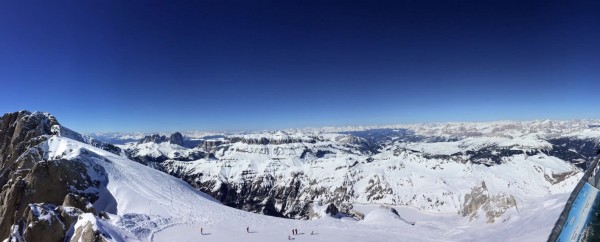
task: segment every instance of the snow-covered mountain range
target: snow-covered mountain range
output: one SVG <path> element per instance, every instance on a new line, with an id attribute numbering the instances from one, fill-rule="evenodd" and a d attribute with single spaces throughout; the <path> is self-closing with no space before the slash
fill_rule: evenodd
<path id="1" fill-rule="evenodd" d="M 120 146 L 130 158 L 181 178 L 200 190 L 211 195 L 227 205 L 249 211 L 290 218 L 307 219 L 321 216 L 313 211 L 315 207 L 332 204 L 340 213 L 360 219 L 365 216 L 353 206 L 361 203 L 413 207 L 428 213 L 453 213 L 472 218 L 483 216 L 492 224 L 508 210 L 517 208 L 526 201 L 556 194 L 568 193 L 579 179 L 581 170 L 599 148 L 600 132 L 595 120 L 557 121 L 546 120 L 525 122 L 457 123 L 312 129 L 242 134 L 224 134 L 216 138 L 208 138 L 195 147 L 187 147 L 169 142 L 142 142 L 148 138 Z"/>
<path id="2" fill-rule="evenodd" d="M 233 134 L 209 134 L 205 136 L 188 136 L 184 133 L 141 135 L 134 141 L 113 145 L 100 135 L 82 135 L 59 124 L 56 118 L 46 113 L 21 111 L 4 115 L 0 120 L 0 239 L 16 241 L 196 241 L 202 236 L 211 241 L 280 241 L 287 238 L 305 241 L 471 241 L 542 241 L 546 239 L 569 194 L 581 176 L 581 172 L 589 158 L 595 156 L 600 136 L 600 129 L 594 120 L 434 124 L 292 130 Z M 299 228 L 302 234 L 291 235 L 292 228 Z M 128 134 L 112 134 L 112 138 L 117 139 Z"/>
<path id="3" fill-rule="evenodd" d="M 370 220 L 363 222 L 350 219 L 338 219 L 330 217 L 314 221 L 299 221 L 255 214 L 224 206 L 215 199 L 197 190 L 181 180 L 123 156 L 120 149 L 77 133 L 61 126 L 53 116 L 47 113 L 21 111 L 6 114 L 0 118 L 0 156 L 2 189 L 0 193 L 0 238 L 4 241 L 196 241 L 200 239 L 212 241 L 280 241 L 288 238 L 307 241 L 328 241 L 357 239 L 363 241 L 395 241 L 402 232 L 390 226 L 381 227 L 379 223 L 384 222 L 405 228 L 411 227 L 388 208 L 375 208 Z M 299 234 L 292 236 L 290 232 L 294 227 L 300 230 Z M 416 235 L 406 235 L 405 238 L 417 239 Z"/>

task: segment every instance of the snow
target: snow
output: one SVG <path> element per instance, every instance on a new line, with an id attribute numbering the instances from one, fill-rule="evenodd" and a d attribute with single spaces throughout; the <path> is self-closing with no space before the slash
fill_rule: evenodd
<path id="1" fill-rule="evenodd" d="M 120 241 L 121 235 L 117 229 L 113 227 L 105 221 L 100 220 L 91 213 L 84 213 L 79 215 L 78 219 L 73 228 L 75 232 L 79 229 L 83 232 L 86 229 L 91 229 L 88 227 L 84 227 L 88 224 L 91 224 L 91 228 L 99 234 L 103 236 L 106 241 L 113 242 Z M 85 242 L 80 237 L 78 242 Z"/>
<path id="2" fill-rule="evenodd" d="M 193 230 L 189 231 L 190 227 L 204 226 L 206 231 L 213 231 L 211 239 L 223 241 L 238 241 L 243 239 L 251 241 L 278 241 L 282 238 L 287 238 L 287 231 L 302 224 L 307 224 L 302 228 L 319 231 L 313 241 L 329 241 L 339 233 L 352 233 L 352 227 L 359 228 L 362 233 L 367 234 L 369 227 L 364 227 L 355 222 L 327 219 L 312 222 L 308 221 L 299 221 L 270 217 L 249 213 L 224 206 L 208 196 L 195 190 L 185 182 L 130 160 L 70 139 L 59 137 L 54 137 L 48 141 L 52 157 L 57 158 L 57 154 L 62 154 L 62 158 L 70 159 L 82 156 L 81 149 L 85 149 L 104 157 L 108 160 L 97 160 L 98 164 L 102 165 L 109 176 L 107 188 L 116 201 L 115 214 L 119 217 L 118 221 L 123 225 L 127 219 L 134 223 L 138 223 L 149 220 L 150 216 L 164 218 L 165 224 L 156 228 L 148 233 L 140 233 L 144 240 L 153 238 L 157 241 L 185 241 L 189 238 L 197 238 L 198 234 Z M 382 232 L 379 236 L 362 236 L 369 241 L 392 241 L 393 236 Z M 96 227 L 99 223 L 87 214 L 80 223 L 91 221 Z M 148 219 L 139 220 L 140 216 L 132 216 L 132 214 L 148 214 Z M 121 238 L 137 230 L 127 231 L 122 227 Z M 245 230 L 246 226 L 251 226 L 251 230 L 257 233 L 248 234 Z M 332 226 L 333 231 L 323 230 L 323 225 Z M 361 238 L 355 234 L 347 238 Z M 137 222 L 130 218 L 138 218 Z M 119 227 L 115 221 L 114 226 Z M 234 232 L 237 228 L 238 233 Z"/>
<path id="3" fill-rule="evenodd" d="M 470 193 L 472 188 L 485 181 L 490 195 L 509 194 L 515 197 L 518 203 L 552 194 L 569 193 L 581 176 L 578 168 L 557 158 L 543 154 L 533 156 L 517 155 L 506 158 L 501 165 L 489 166 L 474 164 L 464 164 L 436 158 L 426 158 L 419 152 L 403 151 L 396 155 L 393 147 L 371 156 L 372 162 L 366 163 L 363 155 L 345 151 L 346 147 L 325 140 L 314 143 L 296 143 L 273 145 L 246 144 L 239 142 L 231 144 L 228 149 L 216 154 L 217 159 L 202 159 L 194 161 L 171 161 L 174 169 L 190 174 L 204 174 L 197 179 L 202 182 L 214 181 L 218 182 L 239 182 L 244 180 L 246 175 L 284 177 L 271 186 L 284 185 L 290 182 L 286 178 L 300 172 L 306 176 L 305 180 L 319 182 L 312 189 L 319 187 L 334 190 L 346 183 L 352 184 L 353 193 L 351 202 L 366 204 L 399 204 L 415 207 L 426 212 L 447 213 L 457 213 L 462 206 L 464 194 Z M 487 140 L 483 143 L 469 138 L 467 141 L 428 143 L 411 143 L 411 145 L 442 152 L 455 152 L 451 149 L 465 151 L 474 146 L 504 143 L 513 145 L 505 139 Z M 333 153 L 315 160 L 299 158 L 306 148 L 313 150 L 329 150 Z M 369 195 L 374 185 L 391 191 L 376 199 Z M 555 184 L 550 178 L 558 174 L 572 174 L 563 181 Z M 543 141 L 534 145 L 546 145 Z"/>
<path id="4" fill-rule="evenodd" d="M 39 220 L 51 221 L 51 218 L 56 215 L 53 210 L 54 208 L 55 207 L 51 206 L 50 205 L 48 209 L 44 209 L 41 204 L 29 204 L 29 207 L 33 215 Z"/>
<path id="5" fill-rule="evenodd" d="M 408 168 L 394 171 L 393 176 L 387 176 L 387 183 L 396 183 L 411 179 L 414 186 L 410 188 L 441 197 L 441 193 L 455 189 L 468 189 L 479 181 L 473 177 L 463 177 L 469 174 L 486 180 L 491 194 L 504 190 L 508 182 L 517 187 L 529 184 L 529 189 L 521 190 L 522 194 L 516 193 L 520 200 L 518 210 L 510 209 L 497 223 L 489 224 L 482 218 L 472 221 L 458 215 L 454 207 L 450 209 L 442 208 L 438 213 L 410 208 L 398 209 L 401 217 L 415 223 L 413 227 L 380 207 L 367 212 L 364 221 L 356 221 L 350 218 L 336 219 L 329 217 L 308 221 L 278 218 L 250 213 L 225 206 L 181 180 L 123 157 L 65 137 L 53 137 L 47 141 L 48 156 L 52 158 L 79 159 L 92 160 L 103 167 L 108 177 L 106 194 L 101 194 L 102 199 L 93 204 L 98 208 L 110 212 L 111 220 L 98 219 L 90 214 L 84 214 L 75 227 L 90 222 L 116 240 L 133 241 L 196 241 L 205 238 L 210 241 L 280 241 L 288 239 L 293 228 L 298 228 L 300 234 L 293 237 L 295 241 L 438 241 L 442 238 L 447 241 L 545 241 L 571 189 L 571 180 L 558 186 L 551 186 L 539 180 L 525 178 L 536 173 L 536 165 L 543 167 L 541 173 L 568 171 L 573 169 L 567 164 L 551 157 L 529 158 L 530 166 L 523 166 L 524 157 L 510 161 L 507 166 L 497 167 L 473 166 L 469 172 L 461 172 L 464 166 L 448 163 L 444 164 L 444 172 L 432 177 L 422 177 L 416 174 L 430 170 L 424 163 L 418 163 L 418 157 L 406 156 L 407 160 L 413 159 L 417 162 L 404 162 Z M 247 156 L 245 162 L 229 169 L 270 169 L 267 165 L 253 162 L 254 158 L 265 158 L 254 151 Z M 302 169 L 321 176 L 328 171 L 320 171 L 317 165 L 303 164 L 291 158 L 282 164 L 294 169 Z M 197 169 L 223 169 L 214 161 L 188 162 Z M 288 152 L 299 148 L 292 143 L 278 146 Z M 345 163 L 351 154 L 330 159 Z M 230 179 L 231 170 L 220 170 L 224 179 Z M 370 172 L 384 169 L 374 164 Z M 346 172 L 341 170 L 339 174 L 327 174 L 335 177 Z M 333 181 L 324 185 L 332 185 L 340 181 Z M 200 227 L 204 229 L 205 235 L 200 234 Z M 239 149 L 260 147 L 233 147 Z M 384 159 L 385 153 L 375 159 Z M 246 227 L 250 227 L 251 234 L 246 232 Z M 573 176 L 573 184 L 579 178 Z M 406 193 L 398 189 L 397 194 Z M 461 201 L 450 201 L 454 205 Z M 310 235 L 313 230 L 317 235 Z"/>
<path id="6" fill-rule="evenodd" d="M 151 157 L 156 158 L 163 156 L 172 159 L 177 158 L 183 156 L 187 156 L 191 153 L 201 151 L 198 149 L 192 149 L 186 148 L 176 144 L 172 144 L 168 142 L 155 143 L 153 142 L 139 144 L 134 142 L 131 142 L 124 145 L 116 145 L 124 150 L 129 149 L 135 150 L 137 156 L 147 156 Z"/>

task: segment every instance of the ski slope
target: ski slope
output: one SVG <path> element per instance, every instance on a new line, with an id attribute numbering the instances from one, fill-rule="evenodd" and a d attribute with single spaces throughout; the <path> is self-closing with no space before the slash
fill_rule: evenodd
<path id="1" fill-rule="evenodd" d="M 284 241 L 289 238 L 295 241 L 437 241 L 441 240 L 450 241 L 494 241 L 498 240 L 511 241 L 545 241 L 569 194 L 556 194 L 536 200 L 528 201 L 517 210 L 513 209 L 506 213 L 500 222 L 488 225 L 483 218 L 473 221 L 455 214 L 421 214 L 416 210 L 399 209 L 401 217 L 406 210 L 416 224 L 411 225 L 393 215 L 389 209 L 372 205 L 366 212 L 364 220 L 358 221 L 348 218 L 337 219 L 330 217 L 313 220 L 291 220 L 250 213 L 225 206 L 181 180 L 123 157 L 65 137 L 53 136 L 46 143 L 48 158 L 53 159 L 60 158 L 93 162 L 101 166 L 106 172 L 106 189 L 94 204 L 97 210 L 107 211 L 110 215 L 110 219 L 101 219 L 96 217 L 82 216 L 87 220 L 96 222 L 98 228 L 111 235 L 112 241 Z M 292 236 L 291 231 L 294 227 L 298 229 L 300 234 Z M 250 234 L 245 230 L 250 227 Z M 200 227 L 205 231 L 201 234 Z"/>

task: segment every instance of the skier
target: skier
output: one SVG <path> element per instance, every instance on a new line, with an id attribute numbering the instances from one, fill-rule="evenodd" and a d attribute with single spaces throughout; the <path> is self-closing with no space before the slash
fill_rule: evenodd
<path id="1" fill-rule="evenodd" d="M 201 233 L 203 236 L 203 228 L 201 226 Z"/>
<path id="2" fill-rule="evenodd" d="M 249 227 L 247 227 L 247 233 L 249 233 Z"/>
<path id="3" fill-rule="evenodd" d="M 311 231 L 311 235 L 314 235 L 314 231 Z"/>

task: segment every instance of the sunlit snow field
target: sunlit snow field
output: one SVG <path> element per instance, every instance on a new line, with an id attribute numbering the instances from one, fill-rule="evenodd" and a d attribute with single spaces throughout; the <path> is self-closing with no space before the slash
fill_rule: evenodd
<path id="1" fill-rule="evenodd" d="M 410 207 L 395 207 L 402 219 L 398 219 L 389 209 L 376 205 L 356 205 L 357 209 L 365 214 L 365 220 L 358 221 L 348 218 L 338 219 L 329 217 L 313 220 L 297 220 L 278 218 L 255 214 L 235 209 L 222 205 L 207 195 L 199 192 L 183 181 L 128 159 L 67 138 L 53 137 L 48 141 L 47 148 L 52 158 L 82 159 L 91 160 L 102 166 L 108 175 L 107 194 L 100 195 L 114 198 L 114 203 L 102 198 L 94 204 L 97 208 L 114 213 L 109 220 L 99 219 L 95 222 L 117 241 L 283 241 L 289 238 L 298 241 L 490 241 L 545 241 L 568 196 L 566 193 L 551 195 L 519 204 L 517 210 L 510 210 L 493 224 L 487 224 L 485 218 L 476 219 L 472 221 L 457 214 L 449 213 L 426 213 Z M 291 235 L 294 228 L 298 229 L 299 235 Z M 250 234 L 245 230 L 249 226 Z M 205 231 L 202 235 L 200 227 Z"/>

